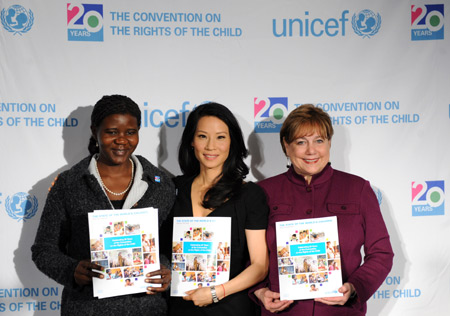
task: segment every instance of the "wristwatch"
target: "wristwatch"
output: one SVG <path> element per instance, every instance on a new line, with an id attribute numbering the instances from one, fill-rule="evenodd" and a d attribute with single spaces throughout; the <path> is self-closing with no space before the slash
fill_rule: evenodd
<path id="1" fill-rule="evenodd" d="M 213 303 L 218 303 L 219 301 L 219 300 L 216 293 L 215 286 L 211 286 L 210 288 L 212 296 Z"/>

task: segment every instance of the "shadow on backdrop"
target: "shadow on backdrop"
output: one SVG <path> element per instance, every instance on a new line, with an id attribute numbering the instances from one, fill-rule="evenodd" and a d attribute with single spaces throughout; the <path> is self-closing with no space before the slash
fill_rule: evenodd
<path id="1" fill-rule="evenodd" d="M 388 277 L 391 280 L 398 277 L 400 279 L 402 284 L 407 284 L 409 280 L 409 267 L 408 260 L 403 249 L 405 244 L 405 242 L 401 240 L 401 235 L 399 232 L 399 226 L 393 216 L 394 211 L 388 198 L 384 191 L 374 186 L 372 186 L 379 200 L 382 213 L 384 220 L 390 236 L 391 243 L 394 253 L 394 262 L 393 267 Z M 368 315 L 390 315 L 394 307 L 396 300 L 392 299 L 392 295 L 393 291 L 401 287 L 400 282 L 396 283 L 397 282 L 384 282 L 379 290 L 389 290 L 391 297 L 389 300 L 384 298 L 376 292 L 374 297 L 371 298 L 368 303 Z M 386 288 L 386 284 L 388 284 L 389 288 Z"/>
<path id="2" fill-rule="evenodd" d="M 179 126 L 172 128 L 168 128 L 165 123 L 160 127 L 159 138 L 160 142 L 157 149 L 157 167 L 169 174 L 172 177 L 179 175 L 181 175 L 181 171 L 179 167 L 178 160 L 178 150 L 184 128 L 184 126 Z"/>
<path id="3" fill-rule="evenodd" d="M 31 196 L 35 196 L 38 200 L 39 206 L 38 211 L 35 217 L 23 223 L 20 237 L 17 248 L 14 252 L 14 264 L 17 275 L 24 288 L 34 289 L 39 288 L 39 297 L 29 297 L 29 302 L 40 301 L 55 301 L 60 302 L 62 291 L 62 287 L 39 271 L 31 260 L 31 247 L 34 242 L 36 233 L 49 188 L 55 177 L 60 173 L 69 169 L 81 160 L 89 155 L 88 146 L 90 135 L 90 118 L 93 106 L 86 106 L 75 109 L 67 118 L 69 122 L 73 117 L 79 121 L 77 127 L 63 127 L 62 132 L 62 136 L 64 144 L 63 154 L 67 164 L 51 173 L 51 174 L 35 183 L 27 193 Z M 43 296 L 42 289 L 46 287 L 56 289 L 59 285 L 58 296 Z M 43 315 L 48 315 L 51 311 L 48 302 L 45 310 L 40 311 L 35 310 L 34 316 Z M 36 166 L 40 166 L 39 155 L 34 155 L 34 162 Z M 33 305 L 31 304 L 25 308 L 33 310 Z M 59 310 L 55 310 L 55 315 L 60 314 Z"/>

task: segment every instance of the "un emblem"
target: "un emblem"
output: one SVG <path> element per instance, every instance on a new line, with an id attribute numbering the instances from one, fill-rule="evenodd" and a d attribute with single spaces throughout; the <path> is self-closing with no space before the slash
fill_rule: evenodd
<path id="1" fill-rule="evenodd" d="M 25 221 L 33 217 L 36 213 L 38 209 L 38 201 L 35 196 L 31 196 L 23 192 L 20 192 L 13 195 L 12 197 L 8 196 L 5 201 L 6 210 L 9 216 L 14 219 L 18 221 L 22 220 Z"/>
<path id="2" fill-rule="evenodd" d="M 33 24 L 34 20 L 34 16 L 31 10 L 27 11 L 25 8 L 20 5 L 13 5 L 6 9 L 1 10 L 1 21 L 5 29 L 10 32 L 14 33 L 14 35 L 28 32 L 31 28 Z"/>
<path id="3" fill-rule="evenodd" d="M 359 12 L 358 14 L 354 14 L 352 18 L 352 25 L 353 29 L 356 34 L 365 38 L 369 38 L 374 35 L 378 32 L 381 26 L 381 22 L 382 20 L 380 14 L 376 14 L 372 11 L 367 9 Z"/>

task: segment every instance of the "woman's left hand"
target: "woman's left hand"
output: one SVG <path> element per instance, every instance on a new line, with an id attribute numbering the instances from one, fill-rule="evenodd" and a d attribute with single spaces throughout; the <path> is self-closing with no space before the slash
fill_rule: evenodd
<path id="1" fill-rule="evenodd" d="M 343 296 L 338 297 L 334 297 L 316 298 L 315 301 L 320 302 L 327 305 L 344 305 L 349 299 L 352 294 L 355 290 L 352 284 L 350 283 L 344 283 L 343 286 L 338 289 L 339 292 L 343 294 Z"/>
<path id="2" fill-rule="evenodd" d="M 185 291 L 187 295 L 183 297 L 184 300 L 191 301 L 197 306 L 202 307 L 212 304 L 212 296 L 211 291 L 209 287 L 204 287 L 206 288 L 200 288 L 188 291 Z"/>
<path id="3" fill-rule="evenodd" d="M 147 279 L 146 277 L 145 281 L 146 283 L 157 284 L 161 284 L 161 287 L 147 287 L 147 294 L 155 294 L 166 291 L 170 284 L 171 280 L 171 272 L 168 268 L 163 265 L 161 265 L 161 269 L 146 274 Z M 152 278 L 150 277 L 160 276 L 160 278 Z"/>

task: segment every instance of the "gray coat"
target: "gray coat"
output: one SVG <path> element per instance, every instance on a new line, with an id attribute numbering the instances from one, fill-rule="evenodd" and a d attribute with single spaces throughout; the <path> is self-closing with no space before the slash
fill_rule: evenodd
<path id="1" fill-rule="evenodd" d="M 113 208 L 95 176 L 90 173 L 88 169 L 91 157 L 84 159 L 69 170 L 60 174 L 48 195 L 32 250 L 32 258 L 39 270 L 57 282 L 64 286 L 61 304 L 61 315 L 131 315 L 135 316 L 144 315 L 165 315 L 167 308 L 166 300 L 159 294 L 155 295 L 138 294 L 101 299 L 94 298 L 92 286 L 78 286 L 74 280 L 74 272 L 79 262 L 84 259 L 90 259 L 88 213 L 93 211 Z M 143 173 L 142 180 L 148 184 L 148 188 L 138 202 L 134 204 L 132 208 L 154 207 L 158 209 L 159 221 L 160 225 L 167 216 L 173 204 L 175 196 L 175 190 L 172 182 L 168 175 L 154 166 L 143 157 L 136 156 L 143 167 Z M 169 261 L 161 255 L 161 263 L 169 267 Z M 154 181 L 158 176 L 160 180 Z"/>

